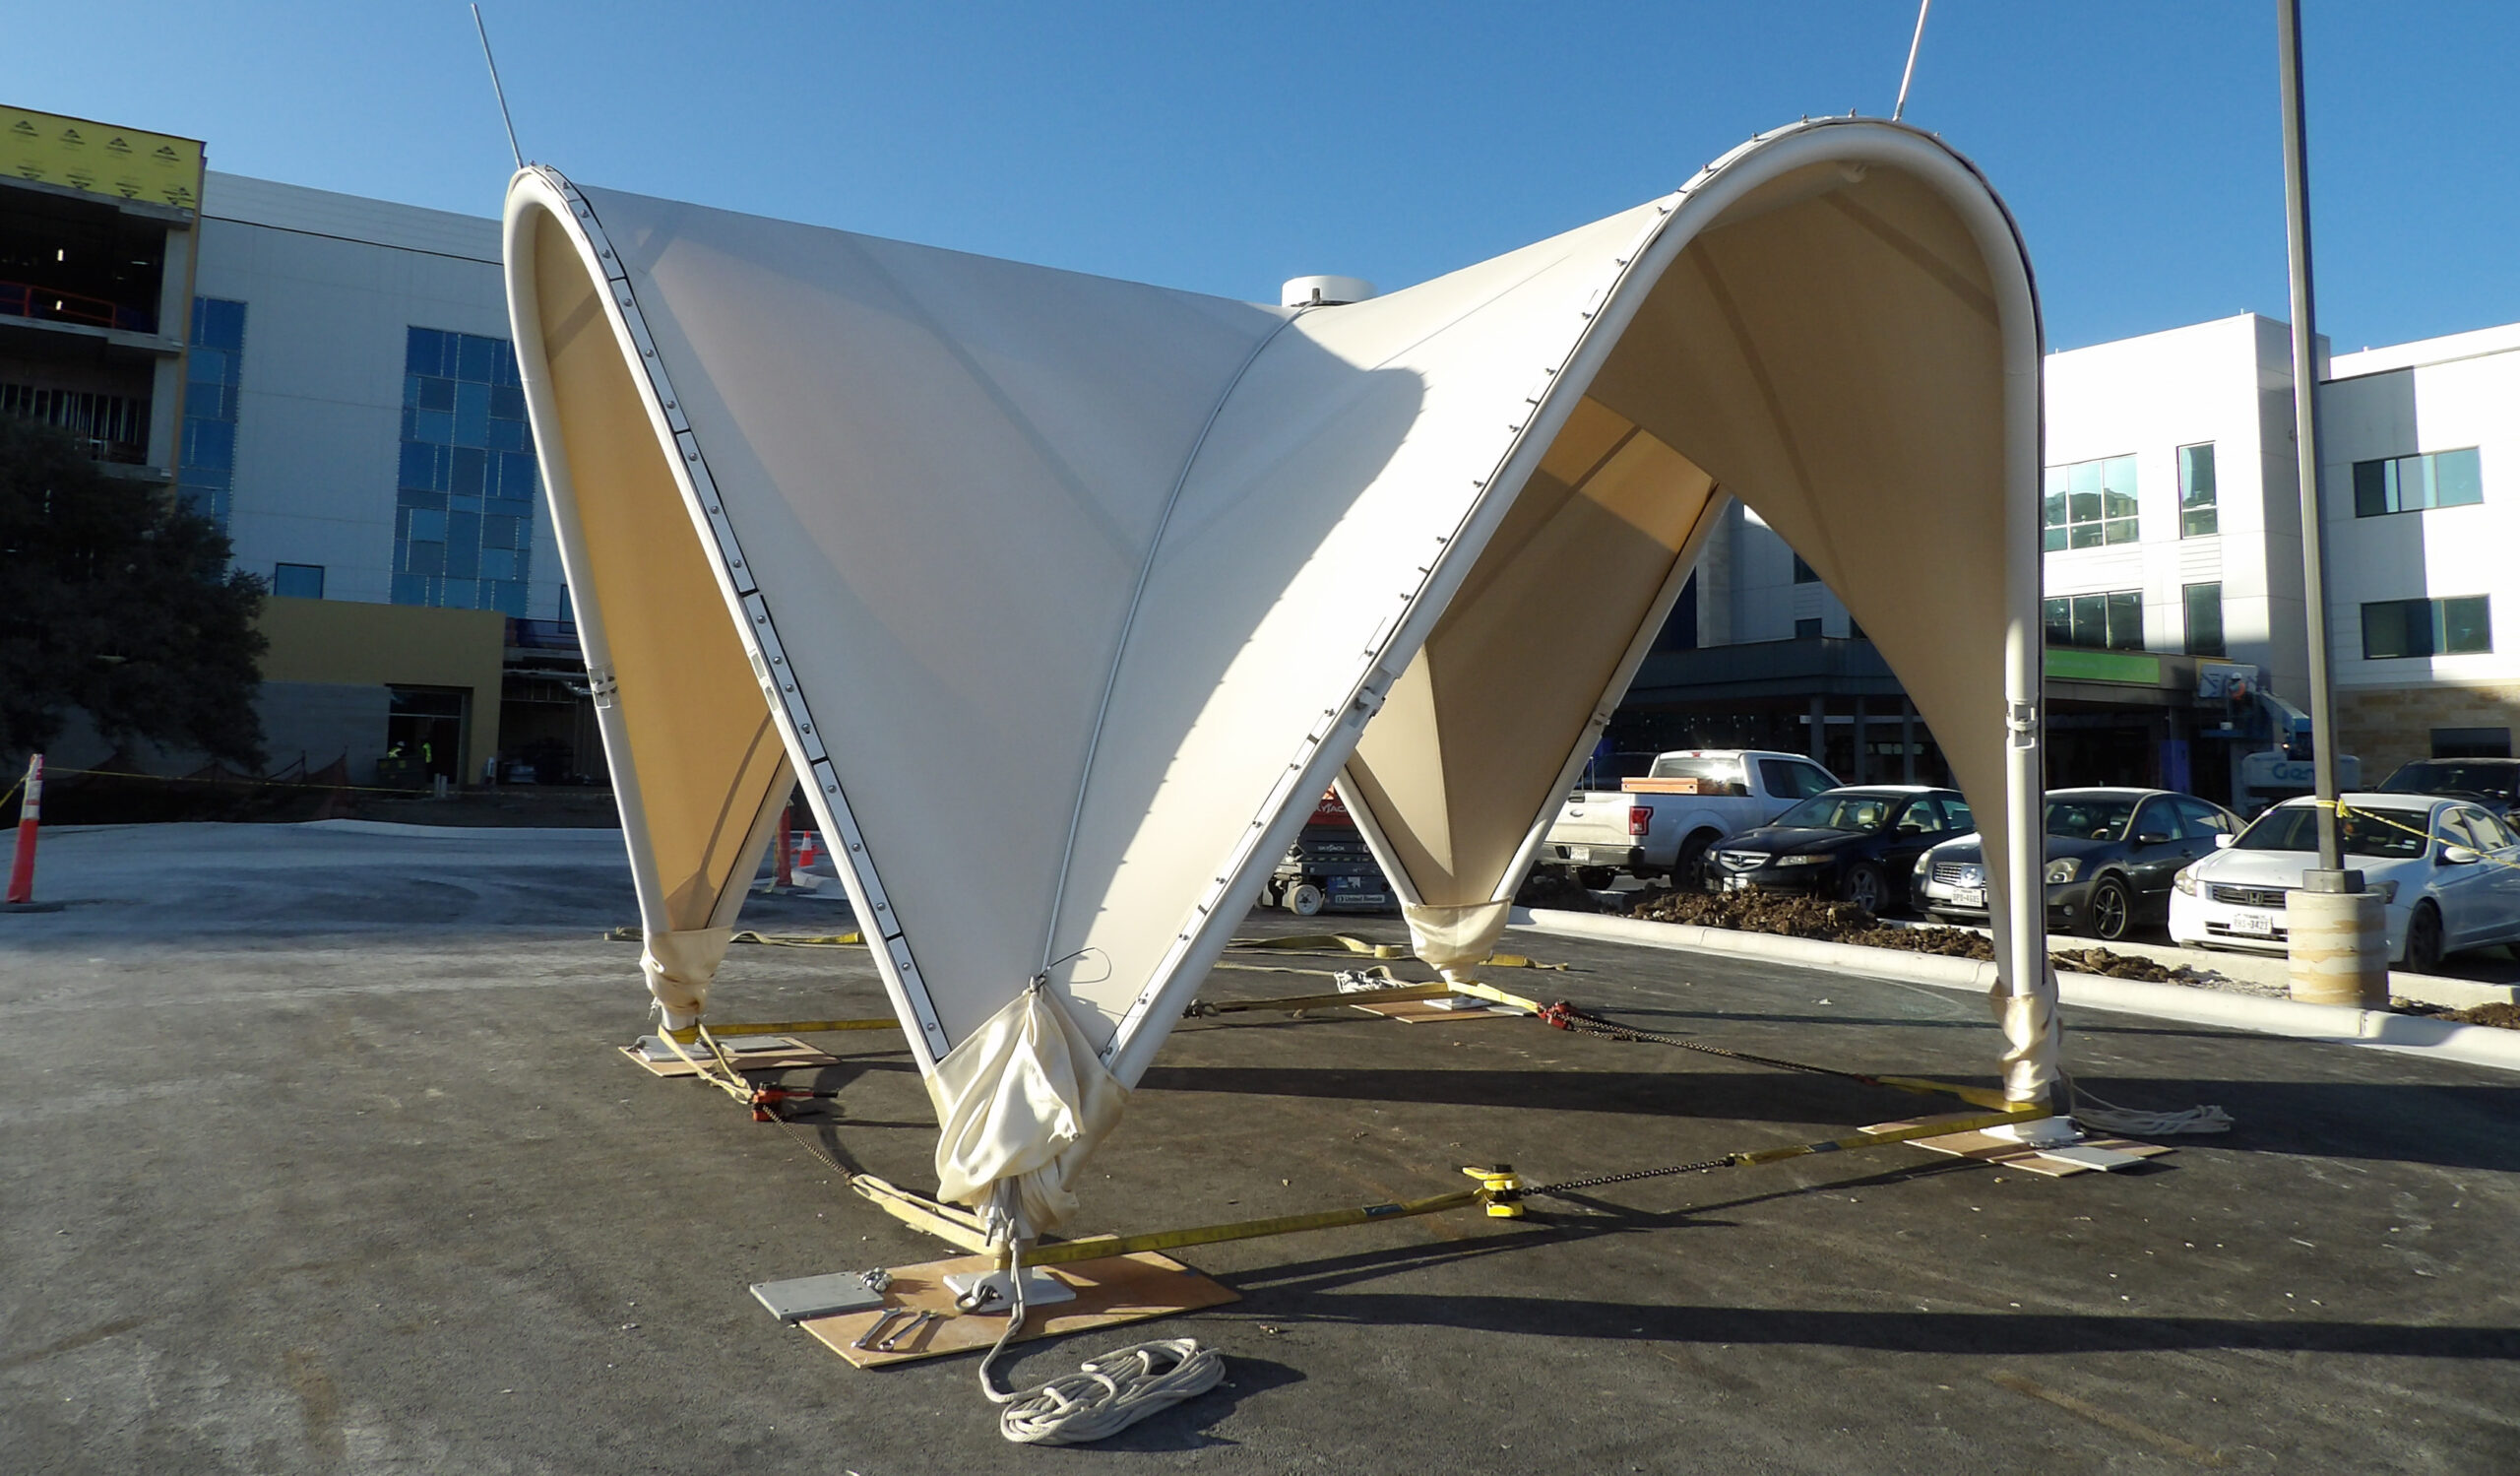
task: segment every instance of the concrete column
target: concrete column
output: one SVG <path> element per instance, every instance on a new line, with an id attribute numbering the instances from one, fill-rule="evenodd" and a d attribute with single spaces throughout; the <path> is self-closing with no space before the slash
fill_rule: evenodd
<path id="1" fill-rule="evenodd" d="M 1870 782 L 1870 757 L 1868 751 L 1865 698 L 1860 695 L 1854 697 L 1852 730 L 1853 738 L 1853 765 L 1852 782 L 1858 785 Z"/>
<path id="2" fill-rule="evenodd" d="M 2355 1005 L 2370 1009 L 2386 1008 L 2389 981 L 2383 900 L 2377 892 L 2362 891 L 2360 871 L 2344 871 L 2350 890 L 2307 886 L 2286 892 L 2286 925 L 2289 936 L 2290 997 L 2302 1002 Z M 2313 871 L 2307 877 L 2314 883 L 2341 874 Z"/>
<path id="3" fill-rule="evenodd" d="M 1902 748 L 1902 783 L 1913 784 L 1917 782 L 1917 773 L 1915 730 L 1915 711 L 1911 702 L 1903 696 L 1901 704 L 1900 732 Z"/>
<path id="4" fill-rule="evenodd" d="M 1809 757 L 1826 766 L 1826 747 L 1825 743 L 1827 707 L 1825 696 L 1816 694 L 1809 699 L 1807 744 Z"/>

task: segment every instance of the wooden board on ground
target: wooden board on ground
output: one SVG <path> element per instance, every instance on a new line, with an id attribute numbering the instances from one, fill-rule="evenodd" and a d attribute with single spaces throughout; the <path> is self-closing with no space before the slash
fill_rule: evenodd
<path id="1" fill-rule="evenodd" d="M 1981 1130 L 1913 1140 L 1910 1145 L 2041 1176 L 2059 1178 L 2097 1170 L 2081 1165 L 2041 1157 L 2040 1147 L 1994 1136 Z M 2085 1136 L 2077 1145 L 2145 1158 L 2171 1153 L 2171 1147 L 2110 1136 Z M 1867 1131 L 1931 1123 L 1932 1117 L 1902 1123 L 1879 1124 Z M 1954 1118 L 1965 1119 L 1969 1114 L 1954 1114 Z"/>
<path id="2" fill-rule="evenodd" d="M 739 1070 L 764 1070 L 819 1066 L 837 1063 L 839 1059 L 791 1037 L 779 1037 L 783 1045 L 777 1049 L 729 1052 L 727 1057 Z M 688 1077 L 695 1074 L 695 1067 L 677 1059 L 660 1061 L 650 1059 L 633 1045 L 617 1048 L 623 1056 L 653 1075 L 662 1078 Z M 695 1045 L 691 1049 L 695 1059 L 708 1059 L 705 1049 Z"/>
<path id="3" fill-rule="evenodd" d="M 1041 1270 L 1077 1290 L 1076 1300 L 1030 1311 L 1015 1343 L 1155 1318 L 1239 1300 L 1238 1294 L 1174 1259 L 1156 1253 L 1144 1253 L 1045 1267 Z M 878 1368 L 989 1347 L 1006 1327 L 1004 1315 L 959 1315 L 943 1279 L 947 1274 L 993 1269 L 994 1257 L 976 1254 L 893 1269 L 886 1306 L 945 1314 L 945 1321 L 926 1323 L 892 1351 L 862 1350 L 850 1346 L 884 1313 L 866 1311 L 802 1321 L 798 1325 L 856 1367 Z"/>
<path id="4" fill-rule="evenodd" d="M 1529 1016 L 1522 1011 L 1489 1006 L 1483 1002 L 1459 1008 L 1443 1007 L 1438 1000 L 1409 1000 L 1378 1004 L 1362 1002 L 1370 995 L 1357 995 L 1355 1006 L 1368 1012 L 1405 1023 L 1447 1022 L 1466 1022 Z"/>

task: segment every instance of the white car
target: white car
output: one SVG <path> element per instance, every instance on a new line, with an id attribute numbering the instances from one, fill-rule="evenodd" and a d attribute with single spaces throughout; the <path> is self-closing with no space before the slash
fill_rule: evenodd
<path id="1" fill-rule="evenodd" d="M 2340 837 L 2345 866 L 2362 870 L 2365 888 L 2382 894 L 2389 962 L 2418 973 L 2431 969 L 2445 953 L 2520 939 L 2520 838 L 2484 806 L 2464 801 L 2404 794 L 2359 793 L 2341 797 L 2347 812 Z M 2180 944 L 2282 952 L 2287 948 L 2286 894 L 2301 885 L 2304 871 L 2317 866 L 2317 814 L 2314 801 L 2298 798 L 2268 809 L 2228 845 L 2176 873 L 2168 930 Z"/>

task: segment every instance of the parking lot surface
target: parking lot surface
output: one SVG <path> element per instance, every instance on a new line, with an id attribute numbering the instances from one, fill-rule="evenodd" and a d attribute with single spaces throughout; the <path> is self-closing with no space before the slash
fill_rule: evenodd
<path id="1" fill-rule="evenodd" d="M 12 1472 L 970 1472 L 1102 1469 L 1823 1472 L 2509 1471 L 2520 1468 L 2520 1080 L 2480 1068 L 2069 1010 L 2068 1062 L 2080 1083 L 2129 1107 L 2226 1106 L 2240 1125 L 2130 1174 L 2041 1180 L 1900 1147 L 1620 1186 L 1517 1222 L 1459 1215 L 1203 1248 L 1184 1256 L 1242 1294 L 1229 1307 L 1026 1348 L 1010 1374 L 1030 1383 L 1139 1337 L 1192 1335 L 1226 1353 L 1228 1384 L 1090 1449 L 1006 1445 L 963 1357 L 864 1374 L 760 1311 L 749 1283 L 947 1254 L 846 1191 L 796 1135 L 907 1186 L 932 1185 L 933 1118 L 905 1051 L 879 1035 L 841 1039 L 837 1114 L 795 1130 L 756 1123 L 715 1092 L 647 1078 L 611 1050 L 644 1026 L 635 947 L 599 935 L 634 915 L 617 834 L 198 825 L 48 834 L 39 885 L 65 912 L 0 918 L 0 1468 Z M 1506 1160 L 1540 1180 L 1689 1162 L 1936 1110 L 1913 1097 L 1660 1047 L 1568 1036 L 1530 1021 L 1247 1017 L 1184 1022 L 1081 1182 L 1080 1231 L 1158 1229 L 1448 1191 L 1465 1164 Z M 1519 934 L 1508 942 L 1571 971 L 1493 976 L 1503 985 L 1714 1044 L 1842 1067 L 1989 1082 L 1998 1038 L 1979 1002 L 1941 990 Z M 882 1011 L 862 950 L 741 947 L 723 972 L 714 1012 L 753 1019 Z M 846 913 L 825 903 L 763 898 L 746 926 L 822 932 Z M 1320 978 L 1221 969 L 1212 997 L 1310 993 Z M 1400 936 L 1395 922 L 1260 914 L 1249 928 Z"/>

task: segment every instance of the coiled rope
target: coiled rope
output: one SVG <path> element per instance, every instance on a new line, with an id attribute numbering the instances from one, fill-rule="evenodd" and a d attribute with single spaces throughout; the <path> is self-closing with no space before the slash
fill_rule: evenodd
<path id="1" fill-rule="evenodd" d="M 2173 1112 L 2127 1109 L 2106 1101 L 2060 1072 L 2072 1105 L 2067 1115 L 2086 1127 L 2143 1137 L 2184 1134 L 2207 1134 L 2227 1132 L 2235 1125 L 2235 1119 L 2220 1105 L 2204 1105 Z"/>
<path id="2" fill-rule="evenodd" d="M 1190 1338 L 1147 1340 L 1084 1362 L 1076 1374 L 1059 1376 L 1029 1389 L 997 1391 L 989 1372 L 1027 1316 L 1020 1248 L 1011 1239 L 1008 1274 L 1012 1300 L 1006 1327 L 978 1367 L 981 1391 L 1000 1408 L 1000 1435 L 1012 1443 L 1060 1445 L 1091 1444 L 1105 1439 L 1153 1415 L 1215 1387 L 1224 1378 L 1223 1356 Z"/>

